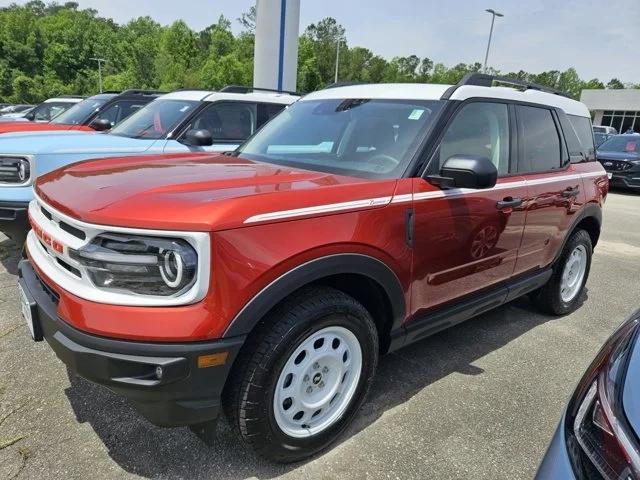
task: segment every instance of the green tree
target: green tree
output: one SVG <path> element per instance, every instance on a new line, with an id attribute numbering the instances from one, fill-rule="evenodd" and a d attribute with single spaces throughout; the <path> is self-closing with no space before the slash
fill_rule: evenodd
<path id="1" fill-rule="evenodd" d="M 623 89 L 624 85 L 621 81 L 616 78 L 613 78 L 607 83 L 606 88 L 609 89 Z"/>

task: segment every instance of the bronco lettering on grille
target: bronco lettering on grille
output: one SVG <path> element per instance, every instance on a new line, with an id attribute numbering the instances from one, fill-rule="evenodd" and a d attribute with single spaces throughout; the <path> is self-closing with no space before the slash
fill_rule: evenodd
<path id="1" fill-rule="evenodd" d="M 29 222 L 33 230 L 36 235 L 44 244 L 49 246 L 57 252 L 62 254 L 64 251 L 64 245 L 44 230 L 33 218 L 31 214 L 29 214 Z"/>

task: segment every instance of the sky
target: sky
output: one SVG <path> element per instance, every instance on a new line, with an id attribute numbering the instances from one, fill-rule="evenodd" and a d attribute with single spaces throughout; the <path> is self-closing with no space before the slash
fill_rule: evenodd
<path id="1" fill-rule="evenodd" d="M 505 15 L 496 21 L 489 61 L 490 65 L 504 72 L 523 70 L 535 73 L 546 70 L 564 70 L 573 66 L 582 79 L 599 78 L 605 82 L 614 77 L 624 82 L 640 83 L 640 62 L 638 58 L 640 31 L 640 0 L 525 0 L 301 0 L 300 32 L 308 25 L 330 15 L 345 27 L 348 45 L 365 47 L 386 58 L 415 54 L 451 66 L 459 62 L 472 63 L 484 59 L 491 18 L 484 10 L 491 7 Z M 234 21 L 234 30 L 240 28 L 235 20 L 255 2 L 250 0 L 105 0 L 76 0 L 82 8 L 95 8 L 101 15 L 122 23 L 139 16 L 148 15 L 164 25 L 183 18 L 193 29 L 200 30 L 213 23 L 222 14 Z M 6 6 L 14 1 L 0 0 L 0 6 Z"/>

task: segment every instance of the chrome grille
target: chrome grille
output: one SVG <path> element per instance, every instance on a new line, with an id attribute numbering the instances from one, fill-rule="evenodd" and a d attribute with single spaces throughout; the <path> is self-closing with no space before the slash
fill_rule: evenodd
<path id="1" fill-rule="evenodd" d="M 630 162 L 618 160 L 613 160 L 601 159 L 600 162 L 607 171 L 622 171 L 630 169 L 633 166 Z"/>
<path id="2" fill-rule="evenodd" d="M 31 173 L 31 168 L 29 160 L 21 157 L 14 157 L 6 156 L 4 157 L 0 157 L 0 182 L 10 184 L 25 184 L 29 182 Z"/>

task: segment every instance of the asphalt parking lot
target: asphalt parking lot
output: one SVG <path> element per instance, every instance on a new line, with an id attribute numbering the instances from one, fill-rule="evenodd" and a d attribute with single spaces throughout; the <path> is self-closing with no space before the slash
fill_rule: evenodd
<path id="1" fill-rule="evenodd" d="M 541 315 L 522 299 L 383 358 L 372 393 L 356 421 L 333 449 L 305 463 L 286 466 L 271 465 L 243 449 L 226 424 L 221 423 L 218 447 L 207 447 L 186 429 L 159 429 L 142 420 L 122 399 L 100 387 L 69 376 L 46 343 L 32 343 L 20 313 L 16 283 L 17 247 L 7 239 L 0 240 L 0 451 L 0 478 L 212 478 L 219 479 L 324 478 L 474 478 L 499 479 L 532 478 L 574 385 L 599 348 L 618 324 L 640 305 L 640 196 L 616 191 L 607 200 L 602 238 L 595 252 L 585 304 L 575 313 L 560 319 Z"/>

